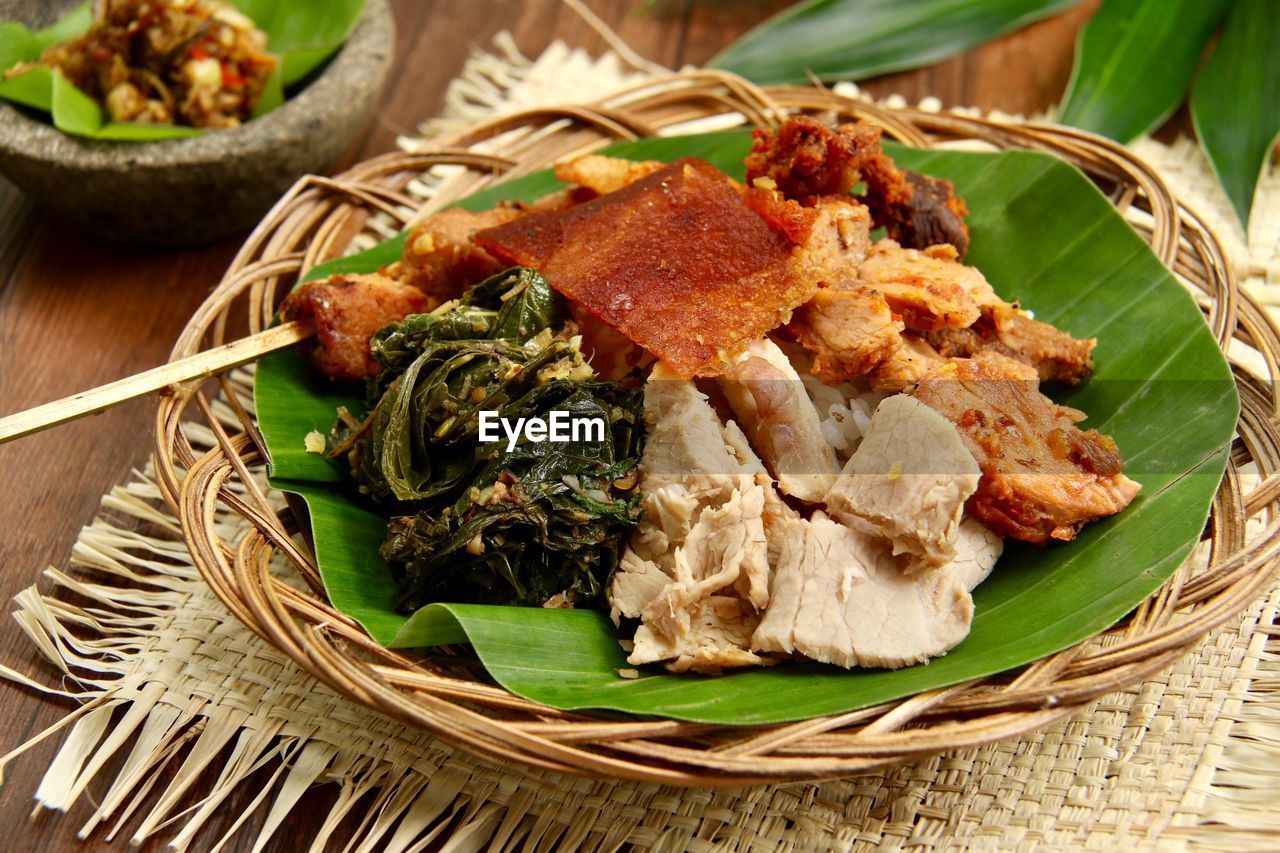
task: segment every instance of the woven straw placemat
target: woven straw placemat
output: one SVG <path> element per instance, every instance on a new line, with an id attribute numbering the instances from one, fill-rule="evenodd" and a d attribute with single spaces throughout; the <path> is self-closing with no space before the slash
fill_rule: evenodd
<path id="1" fill-rule="evenodd" d="M 49 568 L 45 592 L 34 587 L 17 596 L 16 619 L 63 679 L 0 669 L 12 681 L 82 703 L 45 735 L 64 739 L 35 796 L 39 808 L 76 811 L 84 834 L 106 823 L 114 839 L 127 824 L 136 843 L 160 834 L 184 850 L 215 814 L 234 836 L 248 813 L 227 824 L 223 806 L 229 793 L 265 766 L 271 775 L 249 808 L 267 813 L 255 850 L 288 821 L 301 795 L 314 783 L 336 782 L 340 793 L 316 835 L 321 846 L 361 850 L 598 849 L 723 850 L 923 848 L 1162 848 L 1190 845 L 1227 849 L 1272 849 L 1279 845 L 1280 643 L 1276 640 L 1280 585 L 1159 677 L 1104 697 L 1083 714 L 1017 740 L 931 757 L 896 769 L 840 781 L 711 792 L 633 783 L 604 783 L 487 764 L 378 716 L 320 686 L 265 642 L 243 630 L 201 581 L 153 484 L 142 471 L 103 499 L 103 514 L 80 534 L 67 571 Z M 477 54 L 450 90 L 447 113 L 423 130 L 430 134 L 503 111 L 599 96 L 635 75 L 613 53 L 596 60 L 557 44 L 532 63 L 501 37 L 494 52 Z M 1267 176 L 1247 244 L 1195 144 L 1143 142 L 1137 149 L 1222 235 L 1244 280 L 1265 297 L 1280 297 L 1280 174 Z M 447 170 L 426 175 L 413 189 L 425 200 L 449 177 Z M 184 796 L 196 780 L 214 780 L 200 803 L 183 813 Z M 332 833 L 354 808 L 364 816 L 353 836 L 335 839 Z M 248 405 L 250 375 L 241 371 L 231 384 Z M 122 754 L 125 765 L 113 779 L 100 778 L 105 765 Z M 225 510 L 219 524 L 243 523 Z M 1 768 L 30 743 L 0 759 Z M 168 787 L 155 789 L 163 771 Z"/>

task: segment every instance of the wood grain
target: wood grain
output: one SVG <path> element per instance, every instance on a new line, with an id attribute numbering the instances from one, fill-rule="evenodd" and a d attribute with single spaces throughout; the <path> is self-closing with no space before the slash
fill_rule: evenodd
<path id="1" fill-rule="evenodd" d="M 163 361 L 180 329 L 228 264 L 239 240 L 181 252 L 119 248 L 84 237 L 37 210 L 0 179 L 0 416 L 149 368 Z M 77 531 L 94 515 L 100 496 L 146 460 L 151 404 L 141 401 L 0 448 L 0 591 L 6 599 L 36 581 L 44 565 L 65 565 Z M 383 152 L 442 108 L 446 83 L 460 71 L 470 49 L 487 45 L 499 29 L 509 29 L 526 55 L 535 56 L 556 38 L 596 54 L 605 47 L 597 34 L 557 0 L 392 0 L 398 24 L 397 68 L 368 125 L 339 166 Z M 1058 99 L 1069 73 L 1075 34 L 1089 11 L 1089 4 L 927 69 L 870 80 L 863 88 L 879 97 L 898 91 L 912 101 L 932 94 L 946 104 L 1028 113 L 1046 109 Z M 672 68 L 703 62 L 748 28 L 787 4 L 781 0 L 650 0 L 587 0 L 588 5 L 641 55 Z M 0 797 L 0 817 L 7 827 L 6 850 L 68 849 L 88 811 L 31 818 L 32 795 L 60 740 L 57 736 L 8 766 Z M 2 753 L 61 718 L 69 706 L 5 684 L 0 687 L 0 711 L 8 721 L 0 738 Z M 335 796 L 333 785 L 312 790 L 268 849 L 295 850 L 308 843 Z M 55 680 L 15 623 L 0 626 L 0 662 Z M 219 819 L 197 840 L 196 849 L 212 847 L 269 778 L 266 768 L 227 799 Z M 88 851 L 123 846 L 129 827 L 112 845 L 101 828 L 82 846 Z M 227 850 L 246 850 L 263 813 L 258 812 Z M 364 802 L 351 811 L 351 826 L 362 820 Z M 206 789 L 199 786 L 188 799 L 195 803 Z"/>

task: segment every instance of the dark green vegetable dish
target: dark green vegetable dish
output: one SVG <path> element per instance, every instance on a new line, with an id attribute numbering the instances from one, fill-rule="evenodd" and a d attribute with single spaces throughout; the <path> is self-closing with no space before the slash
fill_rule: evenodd
<path id="1" fill-rule="evenodd" d="M 379 371 L 368 380 L 368 417 L 359 422 L 344 410 L 330 437 L 330 455 L 345 462 L 361 492 L 391 516 L 382 555 L 400 579 L 399 608 L 408 614 L 433 601 L 462 600 L 509 605 L 597 606 L 627 533 L 638 522 L 640 511 L 634 471 L 642 448 L 641 391 L 598 380 L 584 358 L 562 300 L 536 271 L 516 269 L 487 280 L 437 312 L 412 315 L 377 332 L 370 346 Z M 479 442 L 481 411 L 494 411 L 506 419 L 540 419 L 558 411 L 608 424 L 606 441 Z"/>

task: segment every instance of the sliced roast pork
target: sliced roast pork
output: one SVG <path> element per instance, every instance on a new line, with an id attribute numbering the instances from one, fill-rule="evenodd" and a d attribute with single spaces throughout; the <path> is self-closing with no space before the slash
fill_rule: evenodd
<path id="1" fill-rule="evenodd" d="M 826 500 L 830 514 L 849 525 L 890 542 L 894 555 L 904 555 L 910 570 L 940 567 L 955 558 L 958 530 L 965 502 L 977 489 L 981 471 L 972 453 L 966 448 L 954 424 L 912 397 L 897 395 L 882 401 L 861 444 L 837 479 Z"/>
<path id="2" fill-rule="evenodd" d="M 782 492 L 809 502 L 820 502 L 834 482 L 838 466 L 834 451 L 823 435 L 818 414 L 811 402 L 798 373 L 782 350 L 770 340 L 763 339 L 752 344 L 727 367 L 718 384 L 755 448 L 773 473 Z"/>
<path id="3" fill-rule="evenodd" d="M 641 619 L 629 661 L 634 664 L 665 662 L 676 671 L 716 672 L 724 668 L 764 662 L 748 650 L 748 640 L 768 599 L 770 562 L 766 526 L 789 511 L 777 496 L 769 477 L 737 427 L 722 425 L 708 399 L 693 385 L 659 362 L 645 387 L 645 413 L 649 435 L 640 465 L 645 514 L 610 584 L 609 598 L 615 620 L 622 616 Z"/>
<path id="4" fill-rule="evenodd" d="M 897 668 L 927 661 L 950 650 L 967 635 L 973 614 L 973 601 L 960 575 L 945 570 L 909 576 L 882 542 L 865 533 L 831 519 L 819 512 L 810 520 L 789 520 L 775 534 L 782 538 L 781 555 L 772 577 L 770 603 L 752 637 L 751 650 L 762 653 L 797 653 L 814 660 L 841 666 Z"/>

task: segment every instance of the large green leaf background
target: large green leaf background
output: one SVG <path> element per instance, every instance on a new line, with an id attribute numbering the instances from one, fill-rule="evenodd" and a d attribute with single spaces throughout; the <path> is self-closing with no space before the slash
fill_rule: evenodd
<path id="1" fill-rule="evenodd" d="M 358 620 L 379 643 L 403 648 L 470 641 L 492 677 L 514 693 L 561 709 L 598 709 L 716 723 L 769 723 L 842 712 L 1012 668 L 1069 646 L 1115 623 L 1172 574 L 1199 536 L 1224 466 L 1240 405 L 1229 370 L 1192 298 L 1090 182 L 1070 165 L 1044 154 L 1018 151 L 995 154 L 921 151 L 893 146 L 894 157 L 910 168 L 951 179 L 970 204 L 973 241 L 968 261 L 981 269 L 1004 297 L 1022 301 L 1039 316 L 1079 336 L 1098 336 L 1098 370 L 1091 383 L 1059 398 L 1090 413 L 1088 424 L 1114 435 L 1144 493 L 1123 514 L 1087 528 L 1075 542 L 1043 548 L 1010 546 L 991 578 L 974 593 L 976 612 L 971 633 L 955 650 L 931 663 L 896 671 L 846 670 L 815 664 L 788 664 L 713 678 L 644 670 L 639 679 L 620 679 L 615 670 L 627 666 L 611 623 L 599 612 L 440 604 L 428 606 L 409 619 L 393 611 L 394 583 L 378 552 L 386 522 L 353 501 L 335 468 L 303 448 L 306 432 L 329 429 L 337 405 L 359 406 L 360 390 L 331 386 L 316 378 L 293 351 L 271 355 L 257 366 L 256 399 L 259 422 L 270 449 L 272 485 L 302 496 L 309 509 L 319 566 L 333 605 Z M 750 137 L 738 131 L 622 144 L 611 153 L 636 159 L 702 156 L 739 178 Z M 488 191 L 463 204 L 481 210 L 501 198 L 532 199 L 560 185 L 543 172 Z M 400 240 L 338 264 L 346 270 L 374 269 L 400 255 Z"/>
<path id="2" fill-rule="evenodd" d="M 1191 100 L 1191 111 L 1197 134 L 1241 222 L 1247 229 L 1257 184 L 1280 134 L 1280 5 L 1273 0 L 1237 0 L 1218 43 L 1195 83 Z"/>
<path id="3" fill-rule="evenodd" d="M 787 8 L 741 37 L 709 62 L 709 66 L 737 73 L 759 84 L 806 84 L 812 75 L 829 82 L 859 79 L 917 67 L 947 58 L 1000 35 L 1068 8 L 1080 0 L 839 0 L 807 0 Z"/>
<path id="4" fill-rule="evenodd" d="M 1060 123 L 1092 131 L 1126 143 L 1162 124 L 1183 100 L 1207 43 L 1231 5 L 1231 0 L 1112 0 L 1103 4 L 1079 34 L 1072 75 L 1057 116 Z"/>

